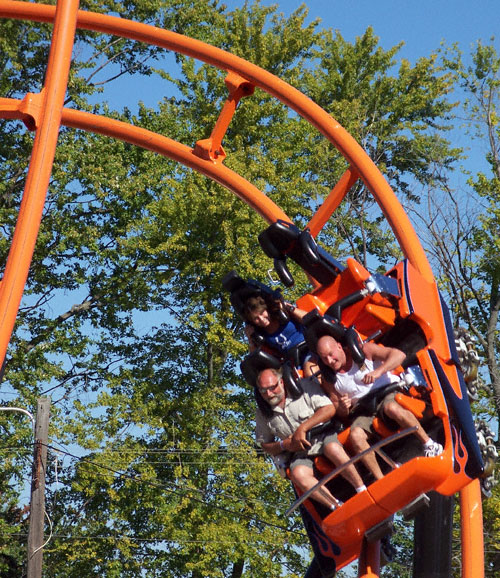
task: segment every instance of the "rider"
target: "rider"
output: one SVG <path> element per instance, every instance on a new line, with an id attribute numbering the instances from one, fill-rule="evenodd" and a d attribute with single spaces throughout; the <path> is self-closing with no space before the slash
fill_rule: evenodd
<path id="1" fill-rule="evenodd" d="M 266 344 L 285 358 L 289 357 L 293 348 L 299 346 L 305 342 L 301 321 L 307 312 L 296 307 L 292 304 L 281 300 L 270 306 L 262 296 L 258 295 L 247 298 L 243 310 L 243 314 L 246 321 L 245 333 L 249 341 L 250 352 L 257 348 L 255 337 L 260 335 Z M 313 375 L 317 369 L 316 357 L 309 350 L 305 349 L 301 356 L 300 363 L 305 377 Z"/>
<path id="2" fill-rule="evenodd" d="M 257 406 L 256 421 L 256 440 L 265 452 L 273 456 L 286 453 L 290 461 L 290 479 L 304 492 L 315 486 L 318 481 L 314 474 L 313 465 L 313 457 L 322 454 L 338 467 L 350 460 L 343 447 L 338 441 L 336 433 L 323 433 L 309 442 L 306 434 L 315 426 L 330 420 L 335 415 L 335 408 L 330 399 L 326 396 L 315 378 L 305 378 L 301 380 L 302 395 L 295 398 L 289 395 L 285 386 L 281 370 L 269 368 L 261 371 L 257 378 L 257 389 L 266 404 Z M 355 467 L 351 464 L 344 469 L 341 474 L 353 487 L 358 494 L 367 489 Z M 339 503 L 324 486 L 321 491 L 314 492 L 313 497 L 331 509 L 335 509 Z"/>
<path id="3" fill-rule="evenodd" d="M 373 417 L 384 415 L 398 423 L 403 428 L 416 427 L 415 435 L 422 443 L 425 457 L 433 457 L 439 455 L 443 450 L 442 445 L 431 439 L 419 423 L 415 416 L 396 402 L 394 392 L 384 396 L 378 401 L 375 411 L 363 411 L 362 399 L 368 392 L 400 380 L 392 371 L 402 364 L 406 356 L 401 350 L 369 342 L 363 345 L 364 363 L 361 367 L 352 360 L 349 349 L 329 335 L 324 335 L 318 340 L 316 350 L 322 362 L 336 374 L 334 384 L 322 378 L 322 387 L 336 405 L 338 417 L 352 418 L 349 439 L 353 450 L 359 453 L 369 448 L 368 438 L 375 433 L 372 429 Z M 383 474 L 374 454 L 369 451 L 363 459 L 364 463 L 376 479 L 381 479 Z"/>

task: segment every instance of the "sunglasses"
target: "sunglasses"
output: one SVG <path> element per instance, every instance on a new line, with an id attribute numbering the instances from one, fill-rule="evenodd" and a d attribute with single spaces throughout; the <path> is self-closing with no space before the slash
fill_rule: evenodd
<path id="1" fill-rule="evenodd" d="M 261 394 L 265 394 L 269 392 L 273 392 L 278 386 L 282 381 L 282 379 L 278 379 L 278 381 L 274 384 L 270 386 L 265 388 L 259 387 L 258 389 Z"/>

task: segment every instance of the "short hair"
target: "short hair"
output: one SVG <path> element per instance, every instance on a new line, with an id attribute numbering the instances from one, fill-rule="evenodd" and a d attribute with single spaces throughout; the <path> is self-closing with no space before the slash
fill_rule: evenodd
<path id="1" fill-rule="evenodd" d="M 264 369 L 263 369 L 258 373 L 256 381 L 257 387 L 260 387 L 260 380 L 261 374 L 265 371 L 271 371 L 278 379 L 282 379 L 283 377 L 283 373 L 282 368 L 277 369 L 275 368 L 266 368 Z"/>

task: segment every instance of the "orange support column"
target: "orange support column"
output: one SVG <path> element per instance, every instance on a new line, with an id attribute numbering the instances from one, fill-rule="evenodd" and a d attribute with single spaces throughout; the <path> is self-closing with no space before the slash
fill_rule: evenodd
<path id="1" fill-rule="evenodd" d="M 22 201 L 4 274 L 0 287 L 0 361 L 3 362 L 14 325 L 27 277 L 38 233 L 53 163 L 66 91 L 77 20 L 79 0 L 59 0 L 57 4 L 50 52 L 48 60 L 45 84 L 41 94 L 41 107 L 34 120 L 36 133 Z"/>
<path id="2" fill-rule="evenodd" d="M 255 87 L 237 74 L 233 72 L 229 72 L 225 80 L 225 83 L 230 95 L 223 108 L 209 138 L 197 141 L 193 153 L 201 158 L 215 162 L 220 162 L 224 161 L 226 154 L 221 144 L 224 136 L 227 130 L 241 98 L 253 94 Z"/>
<path id="3" fill-rule="evenodd" d="M 359 175 L 353 167 L 349 167 L 335 186 L 331 191 L 321 206 L 313 216 L 306 228 L 308 228 L 312 236 L 316 237 L 330 217 L 340 204 L 346 195 L 359 178 Z"/>
<path id="4" fill-rule="evenodd" d="M 483 530 L 482 507 L 480 482 L 477 478 L 460 491 L 461 525 L 462 569 L 462 578 L 484 578 L 484 545 Z"/>

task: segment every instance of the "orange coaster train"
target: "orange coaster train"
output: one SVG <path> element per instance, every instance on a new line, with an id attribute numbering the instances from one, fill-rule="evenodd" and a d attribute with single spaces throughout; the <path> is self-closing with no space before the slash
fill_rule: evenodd
<path id="1" fill-rule="evenodd" d="M 304 319 L 305 346 L 314 351 L 316 339 L 329 333 L 359 354 L 361 341 L 370 340 L 409 351 L 404 366 L 405 380 L 398 386 L 397 401 L 412 412 L 444 447 L 443 453 L 435 458 L 423 457 L 421 446 L 409 432 L 399 432 L 376 418 L 375 426 L 382 440 L 375 447 L 386 470 L 384 479 L 373 481 L 358 460 L 356 465 L 365 476 L 368 490 L 357 495 L 338 475 L 332 475 L 333 466 L 320 457 L 316 464 L 318 476 L 344 504 L 332 512 L 325 511 L 315 500 L 301 498 L 289 511 L 301 504 L 302 515 L 316 554 L 315 564 L 322 565 L 323 576 L 331 568 L 333 572 L 361 556 L 364 538 L 378 539 L 389 528 L 393 514 L 402 510 L 408 515 L 427 499 L 426 492 L 435 491 L 443 495 L 453 495 L 483 473 L 482 460 L 468 400 L 466 383 L 461 371 L 449 313 L 435 283 L 427 281 L 406 259 L 383 275 L 370 273 L 352 258 L 343 266 L 317 245 L 308 230 L 302 231 L 288 222 L 277 220 L 258 237 L 265 254 L 274 259 L 275 269 L 284 285 L 292 286 L 293 279 L 287 266 L 287 259 L 292 259 L 308 274 L 316 289 L 296 301 L 299 308 L 310 312 Z M 242 364 L 242 373 L 254 385 L 257 372 L 266 367 L 293 364 L 293 354 L 289 360 L 278 359 L 275 353 L 263 346 L 246 357 Z M 238 294 L 264 290 L 257 282 L 233 285 L 226 280 L 226 289 L 232 290 L 231 301 L 238 306 Z M 295 387 L 293 368 L 284 374 L 288 387 Z M 348 435 L 348 427 L 339 433 L 339 441 L 346 443 Z"/>

